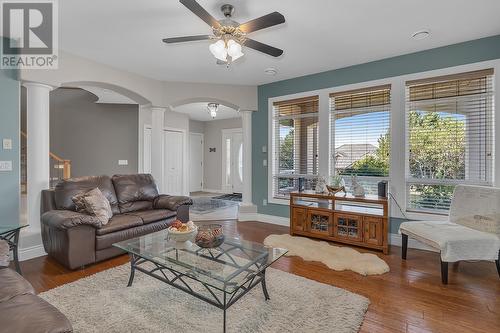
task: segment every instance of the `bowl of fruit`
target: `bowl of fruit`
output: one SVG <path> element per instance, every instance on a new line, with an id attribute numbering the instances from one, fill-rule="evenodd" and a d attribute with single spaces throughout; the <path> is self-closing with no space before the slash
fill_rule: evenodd
<path id="1" fill-rule="evenodd" d="M 198 227 L 191 221 L 184 223 L 179 220 L 175 220 L 168 229 L 168 240 L 172 240 L 178 243 L 182 243 L 185 242 L 190 241 L 194 238 L 198 231 Z"/>

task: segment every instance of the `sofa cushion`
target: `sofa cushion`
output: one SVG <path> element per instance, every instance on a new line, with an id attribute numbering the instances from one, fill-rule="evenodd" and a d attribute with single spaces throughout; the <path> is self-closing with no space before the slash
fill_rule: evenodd
<path id="1" fill-rule="evenodd" d="M 158 221 L 177 216 L 175 211 L 173 211 L 165 209 L 151 209 L 153 210 L 137 211 L 127 213 L 127 215 L 132 215 L 140 217 L 143 221 L 144 224 L 146 224 Z"/>
<path id="2" fill-rule="evenodd" d="M 39 297 L 31 294 L 17 296 L 6 302 L 0 303 L 0 330 L 3 332 L 58 333 L 65 333 L 72 332 L 72 326 L 68 320 L 58 309 Z"/>
<path id="3" fill-rule="evenodd" d="M 96 230 L 96 235 L 103 235 L 116 232 L 122 230 L 131 228 L 142 225 L 143 223 L 142 219 L 138 216 L 122 214 L 119 214 L 112 217 L 107 224 Z"/>
<path id="4" fill-rule="evenodd" d="M 118 206 L 118 201 L 113 184 L 109 176 L 90 176 L 88 177 L 73 178 L 59 182 L 55 187 L 54 193 L 56 208 L 62 210 L 70 210 L 75 211 L 76 209 L 75 205 L 71 198 L 80 193 L 86 192 L 95 188 L 99 188 L 104 195 L 108 199 L 114 215 L 120 213 Z"/>
<path id="5" fill-rule="evenodd" d="M 152 202 L 158 195 L 158 191 L 153 177 L 149 174 L 132 174 L 130 175 L 113 175 L 112 180 L 116 193 L 120 209 L 122 213 L 138 210 L 152 209 Z"/>
<path id="6" fill-rule="evenodd" d="M 103 235 L 96 235 L 96 249 L 97 251 L 110 248 L 113 244 L 122 241 L 141 236 L 162 230 L 163 230 L 169 227 L 176 218 L 171 218 L 143 225 L 133 228 L 131 228 Z"/>
<path id="7" fill-rule="evenodd" d="M 30 283 L 15 271 L 8 268 L 0 268 L 0 303 L 7 301 L 16 296 L 26 294 L 35 294 L 34 290 Z"/>
<path id="8" fill-rule="evenodd" d="M 100 188 L 95 188 L 87 192 L 78 194 L 72 198 L 72 199 L 75 204 L 77 212 L 87 213 L 88 214 L 96 217 L 101 223 L 103 225 L 107 224 L 109 220 L 113 215 L 111 207 L 109 202 L 107 199 L 99 189 Z"/>

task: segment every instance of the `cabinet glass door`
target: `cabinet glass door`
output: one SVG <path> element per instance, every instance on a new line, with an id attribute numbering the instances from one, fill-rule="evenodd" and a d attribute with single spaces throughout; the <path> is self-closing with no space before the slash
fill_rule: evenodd
<path id="1" fill-rule="evenodd" d="M 330 235 L 331 225 L 331 214 L 323 211 L 315 210 L 308 210 L 308 217 L 307 219 L 309 232 L 327 235 Z"/>
<path id="2" fill-rule="evenodd" d="M 351 215 L 337 214 L 335 217 L 334 232 L 334 236 L 342 238 L 349 239 L 355 241 L 362 241 L 362 221 L 361 217 L 355 215 Z"/>

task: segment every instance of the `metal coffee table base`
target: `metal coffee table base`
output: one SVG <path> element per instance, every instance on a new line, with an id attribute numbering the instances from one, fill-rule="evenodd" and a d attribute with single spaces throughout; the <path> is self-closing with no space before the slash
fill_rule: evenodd
<path id="1" fill-rule="evenodd" d="M 131 253 L 129 253 L 130 257 L 131 269 L 130 275 L 128 283 L 128 287 L 132 286 L 136 270 L 155 278 L 165 283 L 183 291 L 214 306 L 223 310 L 223 332 L 226 333 L 226 310 L 237 301 L 256 286 L 260 284 L 266 301 L 270 299 L 266 286 L 265 275 L 265 269 L 257 273 L 252 273 L 247 282 L 239 286 L 231 293 L 226 292 L 195 279 L 190 276 L 165 267 L 154 262 Z M 202 286 L 201 290 L 208 291 L 205 294 L 193 289 L 197 285 Z M 145 268 L 141 266 L 148 262 L 152 267 Z"/>

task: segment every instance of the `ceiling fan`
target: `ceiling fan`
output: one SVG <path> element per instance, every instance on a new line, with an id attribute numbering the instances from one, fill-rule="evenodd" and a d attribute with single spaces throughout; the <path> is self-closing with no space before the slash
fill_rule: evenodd
<path id="1" fill-rule="evenodd" d="M 283 54 L 283 50 L 274 47 L 254 40 L 247 37 L 247 34 L 266 28 L 284 23 L 285 19 L 283 15 L 278 12 L 273 12 L 253 20 L 240 24 L 232 19 L 232 15 L 234 11 L 234 7 L 229 4 L 222 5 L 221 10 L 225 18 L 221 20 L 217 20 L 212 16 L 199 4 L 194 0 L 180 0 L 180 2 L 209 25 L 211 25 L 213 35 L 200 35 L 169 38 L 162 39 L 166 44 L 205 40 L 214 40 L 217 42 L 210 44 L 209 49 L 216 59 L 218 64 L 229 64 L 244 55 L 242 51 L 242 46 L 248 47 L 275 57 L 278 57 Z"/>

